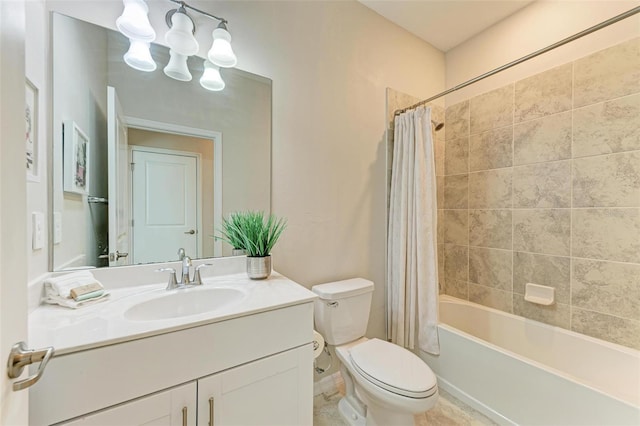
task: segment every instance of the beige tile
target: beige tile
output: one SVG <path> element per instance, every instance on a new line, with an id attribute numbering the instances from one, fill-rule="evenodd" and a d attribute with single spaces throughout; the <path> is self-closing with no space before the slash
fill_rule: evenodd
<path id="1" fill-rule="evenodd" d="M 519 252 L 515 251 L 513 257 L 513 292 L 524 296 L 527 283 L 549 286 L 555 288 L 555 298 L 557 303 L 569 304 L 570 300 L 570 257 L 551 256 Z"/>
<path id="2" fill-rule="evenodd" d="M 445 108 L 440 105 L 436 105 L 431 103 L 428 104 L 431 108 L 431 119 L 437 123 L 440 123 L 445 121 Z"/>
<path id="3" fill-rule="evenodd" d="M 538 74 L 515 83 L 515 121 L 520 122 L 538 118 L 549 115 L 569 110 L 572 106 L 572 69 L 573 65 L 569 63 Z"/>
<path id="4" fill-rule="evenodd" d="M 505 127 L 503 128 L 489 131 L 472 135 L 469 140 L 469 165 L 470 171 L 478 171 L 508 167 L 512 166 L 513 152 L 513 127 Z"/>
<path id="5" fill-rule="evenodd" d="M 468 282 L 464 281 L 451 281 L 445 281 L 445 294 L 465 300 L 468 300 Z"/>
<path id="6" fill-rule="evenodd" d="M 614 209 L 572 209 L 572 255 L 576 257 L 627 262 L 640 263 L 640 208 L 618 208 Z"/>
<path id="7" fill-rule="evenodd" d="M 557 162 L 541 163 L 529 165 L 519 166 L 513 168 L 513 204 L 514 208 L 567 208 L 571 207 L 571 160 Z"/>
<path id="8" fill-rule="evenodd" d="M 513 296 L 513 304 L 514 314 L 537 321 L 551 325 L 568 329 L 570 328 L 570 305 L 558 303 L 548 306 L 540 305 L 525 301 L 523 295 L 515 294 Z"/>
<path id="9" fill-rule="evenodd" d="M 624 319 L 618 317 L 573 307 L 572 311 L 571 324 L 571 329 L 576 332 L 584 334 L 604 340 L 636 349 L 640 349 L 640 322 L 632 320 Z"/>
<path id="10" fill-rule="evenodd" d="M 444 183 L 444 192 L 445 196 L 444 207 L 448 209 L 464 209 L 468 208 L 468 174 L 463 175 L 447 176 L 446 175 Z"/>
<path id="11" fill-rule="evenodd" d="M 469 208 L 477 209 L 500 208 L 512 208 L 512 168 L 506 168 L 480 172 L 470 173 L 468 186 L 469 190 L 468 200 Z"/>
<path id="12" fill-rule="evenodd" d="M 512 84 L 507 86 L 491 91 L 475 97 L 470 100 L 470 134 L 480 133 L 489 130 L 507 126 L 513 124 L 513 96 L 514 86 Z"/>
<path id="13" fill-rule="evenodd" d="M 443 176 L 445 173 L 445 142 L 443 137 L 436 136 L 434 146 L 435 168 L 436 170 L 436 176 Z"/>
<path id="14" fill-rule="evenodd" d="M 445 122 L 446 138 L 447 140 L 468 137 L 469 133 L 469 101 L 464 101 L 446 108 Z"/>
<path id="15" fill-rule="evenodd" d="M 481 285 L 469 283 L 469 301 L 476 303 L 506 312 L 513 313 L 513 308 L 512 293 Z"/>
<path id="16" fill-rule="evenodd" d="M 469 154 L 468 150 L 469 142 L 468 137 L 447 140 L 445 147 L 445 158 L 444 162 L 445 170 L 445 175 L 452 175 L 466 173 L 468 172 L 468 166 Z"/>
<path id="17" fill-rule="evenodd" d="M 573 259 L 572 263 L 571 302 L 573 306 L 635 320 L 640 322 L 640 264 L 619 263 L 581 259 Z"/>
<path id="18" fill-rule="evenodd" d="M 468 247 L 449 244 L 445 244 L 444 250 L 445 264 L 445 283 L 452 283 L 456 281 L 461 281 L 466 282 L 468 279 Z"/>
<path id="19" fill-rule="evenodd" d="M 444 229 L 444 242 L 447 243 L 468 246 L 468 210 L 464 209 L 462 210 L 445 210 Z"/>
<path id="20" fill-rule="evenodd" d="M 613 153 L 640 149 L 640 93 L 611 101 L 597 104 L 582 108 L 573 111 L 573 158 L 593 155 Z"/>
<path id="21" fill-rule="evenodd" d="M 444 176 L 436 176 L 436 181 L 437 201 L 437 205 L 439 209 L 445 208 L 444 207 L 444 183 L 445 179 Z"/>
<path id="22" fill-rule="evenodd" d="M 569 209 L 529 209 L 525 210 L 514 210 L 513 215 L 513 249 L 516 251 L 524 251 L 544 254 L 568 256 L 570 253 L 570 244 L 571 214 Z"/>
<path id="23" fill-rule="evenodd" d="M 475 246 L 510 250 L 512 246 L 512 210 L 469 210 L 469 242 L 470 246 Z"/>
<path id="24" fill-rule="evenodd" d="M 640 207 L 640 151 L 635 151 L 608 155 L 582 158 L 573 160 L 573 207 Z"/>
<path id="25" fill-rule="evenodd" d="M 571 158 L 572 116 L 571 111 L 562 113 L 518 124 L 514 126 L 514 165 L 518 165 L 550 161 L 567 159 Z"/>
<path id="26" fill-rule="evenodd" d="M 437 209 L 437 240 L 439 243 L 443 243 L 444 241 L 445 227 L 445 210 L 441 209 Z"/>
<path id="27" fill-rule="evenodd" d="M 579 107 L 635 93 L 640 92 L 640 37 L 600 51 L 574 62 L 574 107 Z"/>
<path id="28" fill-rule="evenodd" d="M 508 250 L 486 249 L 487 248 L 469 247 L 469 281 L 473 283 L 511 292 L 513 287 L 512 284 L 512 251 Z"/>
<path id="29" fill-rule="evenodd" d="M 387 100 L 387 116 L 388 122 L 393 123 L 394 119 L 394 114 L 396 110 L 401 109 L 413 104 L 417 103 L 420 99 L 415 97 L 393 89 L 387 88 L 386 92 Z"/>

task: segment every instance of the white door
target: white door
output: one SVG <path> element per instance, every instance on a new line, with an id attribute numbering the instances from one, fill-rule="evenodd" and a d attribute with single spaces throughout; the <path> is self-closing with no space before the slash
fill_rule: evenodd
<path id="1" fill-rule="evenodd" d="M 167 151 L 136 147 L 132 151 L 133 170 L 132 175 L 133 263 L 143 263 L 178 260 L 178 248 L 184 248 L 187 255 L 193 258 L 198 257 L 198 190 L 198 164 L 197 157 L 186 154 L 177 154 Z"/>
<path id="2" fill-rule="evenodd" d="M 2 200 L 0 212 L 0 364 L 4 370 L 0 376 L 0 424 L 5 425 L 27 424 L 28 414 L 28 390 L 13 392 L 12 388 L 14 380 L 8 378 L 6 371 L 6 364 L 12 345 L 18 341 L 27 340 L 27 243 L 26 205 L 25 147 L 15 142 L 24 139 L 25 131 L 25 117 L 24 60 L 24 40 L 25 4 L 23 0 L 11 2 L 0 1 L 0 94 L 0 177 L 0 196 Z M 22 378 L 27 374 L 26 370 Z"/>
<path id="3" fill-rule="evenodd" d="M 126 265 L 130 263 L 129 252 L 130 245 L 129 228 L 130 221 L 129 208 L 129 176 L 127 128 L 123 118 L 124 114 L 114 87 L 109 86 L 107 91 L 108 127 L 108 177 L 109 213 L 108 217 L 109 237 L 109 266 Z"/>

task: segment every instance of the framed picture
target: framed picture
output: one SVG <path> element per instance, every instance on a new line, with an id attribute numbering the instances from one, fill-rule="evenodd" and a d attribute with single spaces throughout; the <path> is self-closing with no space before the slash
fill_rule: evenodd
<path id="1" fill-rule="evenodd" d="M 40 175 L 38 129 L 38 115 L 39 111 L 38 104 L 38 90 L 30 80 L 26 79 L 25 90 L 25 113 L 26 131 L 25 135 L 26 149 L 26 163 L 27 181 L 40 182 Z"/>
<path id="2" fill-rule="evenodd" d="M 89 157 L 90 143 L 89 139 L 83 131 L 72 121 L 65 121 L 63 124 L 64 128 L 63 135 L 63 185 L 64 191 L 78 194 L 87 195 L 89 186 Z"/>

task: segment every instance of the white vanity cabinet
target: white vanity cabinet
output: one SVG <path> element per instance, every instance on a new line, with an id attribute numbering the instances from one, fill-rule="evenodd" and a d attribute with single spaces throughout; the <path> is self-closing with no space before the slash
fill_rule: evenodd
<path id="1" fill-rule="evenodd" d="M 234 425 L 291 426 L 310 424 L 309 414 L 312 410 L 312 401 L 307 395 L 305 387 L 312 375 L 311 371 L 306 369 L 304 361 L 311 347 L 303 347 L 269 357 L 198 380 L 198 407 L 197 426 Z"/>
<path id="2" fill-rule="evenodd" d="M 182 425 L 182 407 L 187 407 L 187 426 L 209 425 L 210 407 L 214 414 L 214 425 L 311 425 L 313 407 L 313 300 L 308 299 L 301 303 L 177 330 L 172 329 L 156 335 L 140 337 L 118 343 L 60 354 L 51 359 L 43 376 L 37 384 L 30 388 L 30 425 L 45 425 L 66 422 L 71 425 L 132 425 L 147 424 Z M 208 405 L 212 397 L 213 406 Z"/>
<path id="3" fill-rule="evenodd" d="M 107 425 L 134 426 L 150 425 L 161 426 L 171 426 L 196 425 L 196 383 L 193 382 L 132 401 L 68 422 L 61 423 L 66 426 L 103 426 Z"/>

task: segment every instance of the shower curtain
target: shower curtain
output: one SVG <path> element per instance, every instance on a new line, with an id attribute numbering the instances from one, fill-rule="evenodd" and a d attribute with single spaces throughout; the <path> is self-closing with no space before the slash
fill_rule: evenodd
<path id="1" fill-rule="evenodd" d="M 434 151 L 431 124 L 431 107 L 420 107 L 395 117 L 395 124 L 388 235 L 387 274 L 388 319 L 387 324 L 387 336 L 396 344 L 413 349 L 415 345 L 415 336 L 418 335 L 418 348 L 435 355 L 439 355 L 439 343 L 437 330 L 438 318 L 437 233 L 437 207 Z"/>

